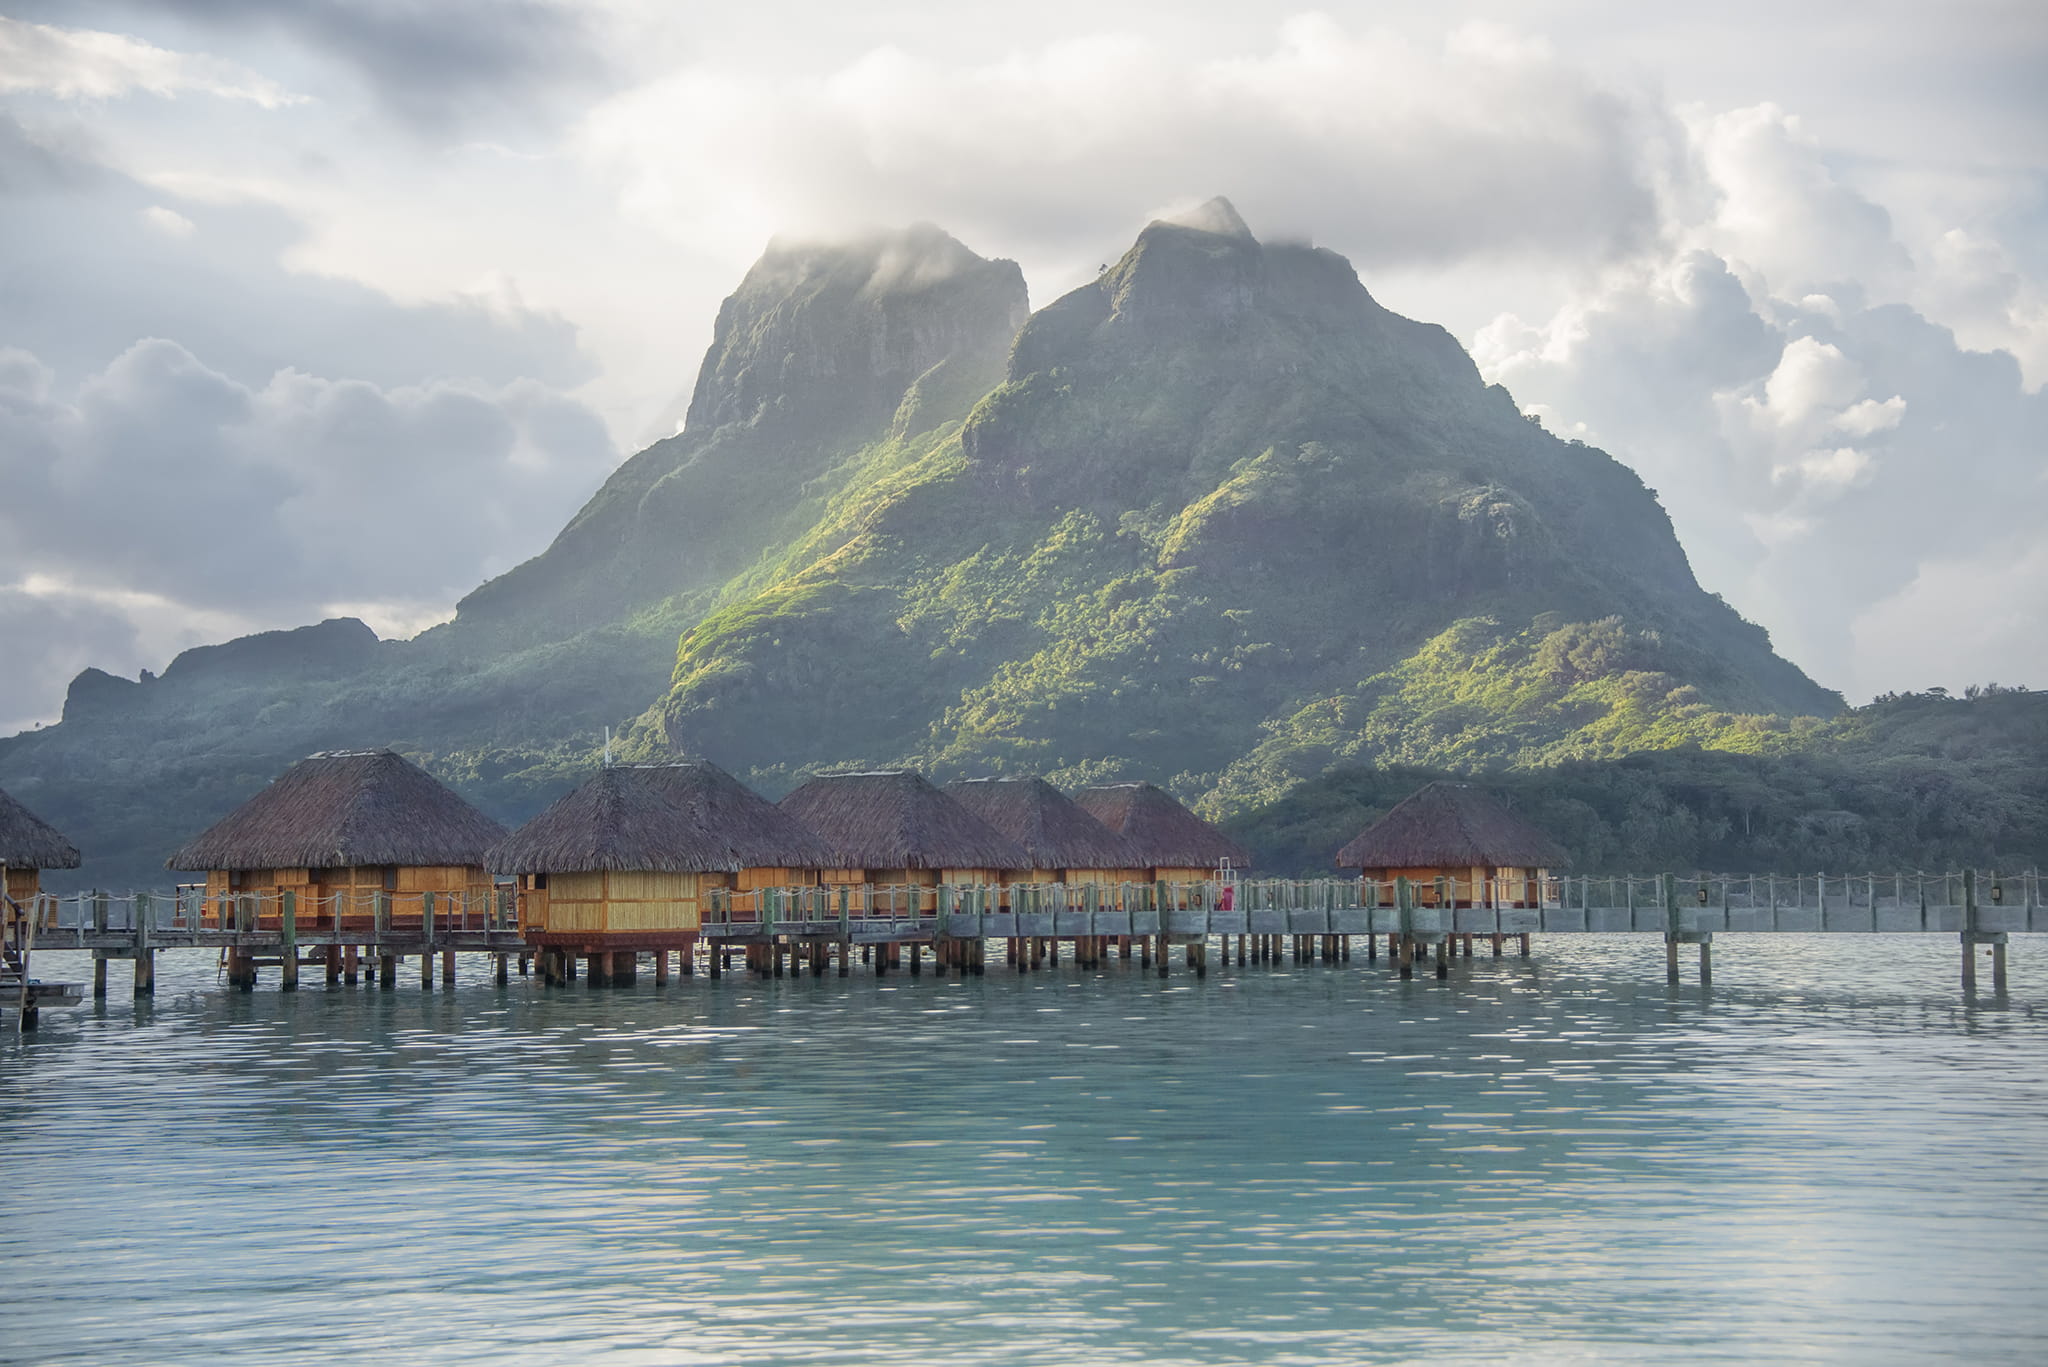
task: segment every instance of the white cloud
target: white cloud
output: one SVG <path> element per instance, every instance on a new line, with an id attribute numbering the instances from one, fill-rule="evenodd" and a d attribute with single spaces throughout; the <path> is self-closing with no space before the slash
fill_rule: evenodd
<path id="1" fill-rule="evenodd" d="M 1354 32 L 1323 16 L 1289 19 L 1267 51 L 1222 59 L 1193 57 L 1161 40 L 1114 34 L 1057 42 L 979 62 L 944 62 L 885 45 L 820 76 L 702 63 L 620 94 L 592 111 L 583 132 L 587 153 L 616 176 L 624 209 L 690 243 L 755 247 L 775 232 L 843 231 L 868 221 L 936 220 L 980 248 L 1095 265 L 1096 255 L 1162 207 L 1227 192 L 1262 235 L 1341 233 L 1365 262 L 1446 261 L 1487 251 L 1598 260 L 1633 250 L 1656 226 L 1655 183 L 1678 132 L 1653 105 L 1601 87 L 1543 47 L 1490 28 L 1463 28 L 1435 46 L 1380 32 Z"/>
<path id="2" fill-rule="evenodd" d="M 236 64 L 206 55 L 175 52 L 120 34 L 29 23 L 0 16 L 0 93 L 39 93 L 70 100 L 107 100 L 139 91 L 168 99 L 191 92 L 250 102 L 267 109 L 303 102 L 303 98 Z"/>
<path id="3" fill-rule="evenodd" d="M 2014 356 L 1965 350 L 1952 333 L 1898 300 L 1917 288 L 1909 257 L 1889 238 L 1885 212 L 1842 186 L 1787 115 L 1770 107 L 1693 121 L 1709 190 L 1666 228 L 1667 256 L 1639 270 L 1611 275 L 1539 324 L 1502 316 L 1480 334 L 1475 358 L 1558 430 L 1575 431 L 1613 450 L 1659 489 L 1702 580 L 1771 630 L 1781 650 L 1827 684 L 1857 696 L 1897 688 L 1982 681 L 1989 660 L 2040 659 L 2039 650 L 1971 645 L 1990 638 L 1964 624 L 1955 650 L 1932 658 L 1906 635 L 1907 623 L 1979 623 L 1988 602 L 2048 611 L 2028 538 L 2048 517 L 2048 396 L 2029 390 Z"/>
<path id="4" fill-rule="evenodd" d="M 176 239 L 190 237 L 196 227 L 191 220 L 178 212 L 162 205 L 153 205 L 142 211 L 141 217 L 148 226 L 166 236 Z"/>

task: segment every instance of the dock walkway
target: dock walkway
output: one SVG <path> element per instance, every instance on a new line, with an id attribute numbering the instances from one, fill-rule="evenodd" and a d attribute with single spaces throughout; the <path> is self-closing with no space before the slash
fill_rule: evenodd
<path id="1" fill-rule="evenodd" d="M 937 971 L 983 972 L 991 941 L 1020 971 L 1059 962 L 1063 949 L 1084 966 L 1120 953 L 1166 973 L 1169 949 L 1180 948 L 1190 971 L 1205 973 L 1212 944 L 1226 963 L 1270 961 L 1285 954 L 1348 962 L 1355 940 L 1375 962 L 1382 944 L 1402 974 L 1431 959 L 1442 977 L 1452 956 L 1486 939 L 1497 955 L 1509 939 L 1526 955 L 1532 935 L 1657 934 L 1665 941 L 1668 977 L 1677 982 L 1679 946 L 1698 945 L 1701 980 L 1710 980 L 1715 935 L 1912 933 L 1956 936 L 1962 949 L 1963 986 L 1974 991 L 1979 954 L 1990 955 L 1995 989 L 2004 990 L 2007 937 L 2048 931 L 2040 874 L 1965 872 L 1787 876 L 1615 875 L 1492 882 L 1238 879 L 1172 883 L 797 887 L 714 893 L 704 901 L 695 949 L 678 963 L 690 975 L 700 956 L 718 978 L 736 953 L 756 972 L 849 970 L 856 951 L 879 972 L 904 965 L 918 973 L 928 951 Z M 454 982 L 457 953 L 491 954 L 500 983 L 540 952 L 525 938 L 515 891 L 506 886 L 486 895 L 386 893 L 295 903 L 292 894 L 129 893 L 41 894 L 15 908 L 16 943 L 94 954 L 94 996 L 105 996 L 107 962 L 132 959 L 137 994 L 153 992 L 155 952 L 188 947 L 219 953 L 229 986 L 251 987 L 260 968 L 277 967 L 286 990 L 297 987 L 302 965 L 320 966 L 329 982 L 355 982 L 362 973 L 389 987 L 401 961 L 418 959 L 423 986 Z M 592 981 L 630 980 L 633 969 L 592 964 Z M 7 966 L 16 985 L 27 972 L 23 954 Z M 668 954 L 656 954 L 656 979 L 668 977 Z"/>

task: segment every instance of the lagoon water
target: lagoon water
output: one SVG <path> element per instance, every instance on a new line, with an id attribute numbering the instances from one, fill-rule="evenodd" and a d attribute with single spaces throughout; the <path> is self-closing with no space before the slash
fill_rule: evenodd
<path id="1" fill-rule="evenodd" d="M 1951 937 L 1720 937 L 1715 988 L 1667 988 L 1656 937 L 1538 938 L 1534 960 L 1461 960 L 1450 981 L 1399 981 L 1381 964 L 1228 967 L 1159 981 L 1135 965 L 1017 975 L 694 980 L 608 992 L 492 986 L 475 965 L 454 990 L 348 988 L 228 994 L 205 954 L 166 952 L 154 1002 L 131 1005 L 120 969 L 107 1004 L 47 1013 L 40 1034 L 0 1048 L 0 1361 L 30 1363 L 402 1362 L 1268 1364 L 1567 1362 L 2039 1363 L 2048 1352 L 2048 949 L 2016 936 L 2010 999 L 1963 1003 Z M 87 976 L 77 956 L 38 954 L 39 976 Z"/>

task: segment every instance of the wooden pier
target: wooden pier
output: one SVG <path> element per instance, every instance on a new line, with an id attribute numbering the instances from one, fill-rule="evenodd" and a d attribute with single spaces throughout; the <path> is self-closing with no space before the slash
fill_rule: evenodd
<path id="1" fill-rule="evenodd" d="M 1166 977 L 1176 950 L 1186 970 L 1203 977 L 1215 950 L 1222 963 L 1379 961 L 1406 978 L 1424 964 L 1444 978 L 1452 959 L 1484 943 L 1497 958 L 1510 946 L 1526 957 L 1534 935 L 1660 935 L 1669 982 L 1679 982 L 1682 946 L 1695 947 L 1700 982 L 1710 982 L 1716 935 L 1912 933 L 1957 937 L 1964 991 L 1978 991 L 1980 960 L 1988 959 L 1992 991 L 2006 991 L 2008 937 L 2048 931 L 2038 871 L 2004 875 L 1969 870 L 1950 874 L 1570 877 L 1492 882 L 1219 879 L 1187 883 L 813 886 L 718 892 L 708 899 L 691 950 L 677 952 L 677 972 L 848 975 L 856 962 L 876 972 L 984 974 L 991 957 L 1017 973 L 1129 960 Z M 185 947 L 218 953 L 228 987 L 249 991 L 263 969 L 276 969 L 282 989 L 295 990 L 308 966 L 332 983 L 396 985 L 401 963 L 417 961 L 422 988 L 454 983 L 457 954 L 489 954 L 500 984 L 539 963 L 544 982 L 631 983 L 647 951 L 592 955 L 580 976 L 575 955 L 529 943 L 510 886 L 482 894 L 373 894 L 300 900 L 291 893 L 213 894 L 191 887 L 172 893 L 37 895 L 16 911 L 17 945 L 93 953 L 93 996 L 106 996 L 109 962 L 130 960 L 136 995 L 154 992 L 156 952 Z M 669 981 L 671 953 L 652 951 L 654 980 Z M 26 952 L 15 965 L 17 1010 L 25 1004 Z"/>

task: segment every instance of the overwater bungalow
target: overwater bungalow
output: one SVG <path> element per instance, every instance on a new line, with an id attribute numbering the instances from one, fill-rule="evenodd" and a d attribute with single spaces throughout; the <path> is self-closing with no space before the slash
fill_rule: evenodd
<path id="1" fill-rule="evenodd" d="M 1418 905 L 1495 905 L 1516 907 L 1539 905 L 1549 872 L 1568 866 L 1567 854 L 1553 838 L 1472 785 L 1441 781 L 1430 784 L 1403 800 L 1341 849 L 1334 860 L 1339 867 L 1361 869 L 1365 878 L 1379 883 L 1408 878 Z"/>
<path id="2" fill-rule="evenodd" d="M 706 762 L 607 767 L 534 818 L 490 852 L 490 868 L 518 878 L 520 922 L 529 944 L 587 957 L 614 955 L 603 971 L 616 981 L 631 978 L 632 954 L 680 949 L 687 972 L 709 895 L 719 888 L 751 893 L 762 888 L 812 884 L 836 856 L 824 840 L 720 769 Z"/>
<path id="3" fill-rule="evenodd" d="M 1013 841 L 914 772 L 900 770 L 826 775 L 810 780 L 781 800 L 781 809 L 821 837 L 836 855 L 834 866 L 824 871 L 820 880 L 827 886 L 932 887 L 940 883 L 987 884 L 1000 882 L 1005 871 L 1030 868 L 1031 857 Z M 936 904 L 933 895 L 919 899 L 927 911 Z"/>
<path id="4" fill-rule="evenodd" d="M 1191 883 L 1214 879 L 1226 872 L 1242 872 L 1250 863 L 1249 852 L 1154 784 L 1138 782 L 1101 785 L 1080 790 L 1073 796 L 1079 806 L 1129 842 L 1137 854 L 1136 880 L 1172 883 Z"/>
<path id="5" fill-rule="evenodd" d="M 1071 798 L 1040 777 L 1006 777 L 956 781 L 942 791 L 1022 849 L 1030 860 L 1024 868 L 1006 871 L 1006 881 L 1113 884 L 1125 881 L 1143 881 L 1143 874 L 1133 872 L 1142 862 L 1133 844 L 1095 818 Z"/>
<path id="6" fill-rule="evenodd" d="M 209 903 L 231 894 L 257 894 L 259 916 L 276 917 L 281 893 L 292 892 L 300 918 L 366 918 L 383 909 L 395 925 L 419 924 L 430 893 L 439 907 L 486 906 L 494 888 L 485 868 L 486 853 L 507 835 L 504 829 L 423 770 L 389 749 L 323 752 L 301 760 L 166 861 L 171 870 L 205 871 Z"/>
<path id="7" fill-rule="evenodd" d="M 41 869 L 68 869 L 80 867 L 80 853 L 61 833 L 5 791 L 0 791 L 0 867 L 5 869 L 4 896 L 22 904 L 39 893 Z"/>

